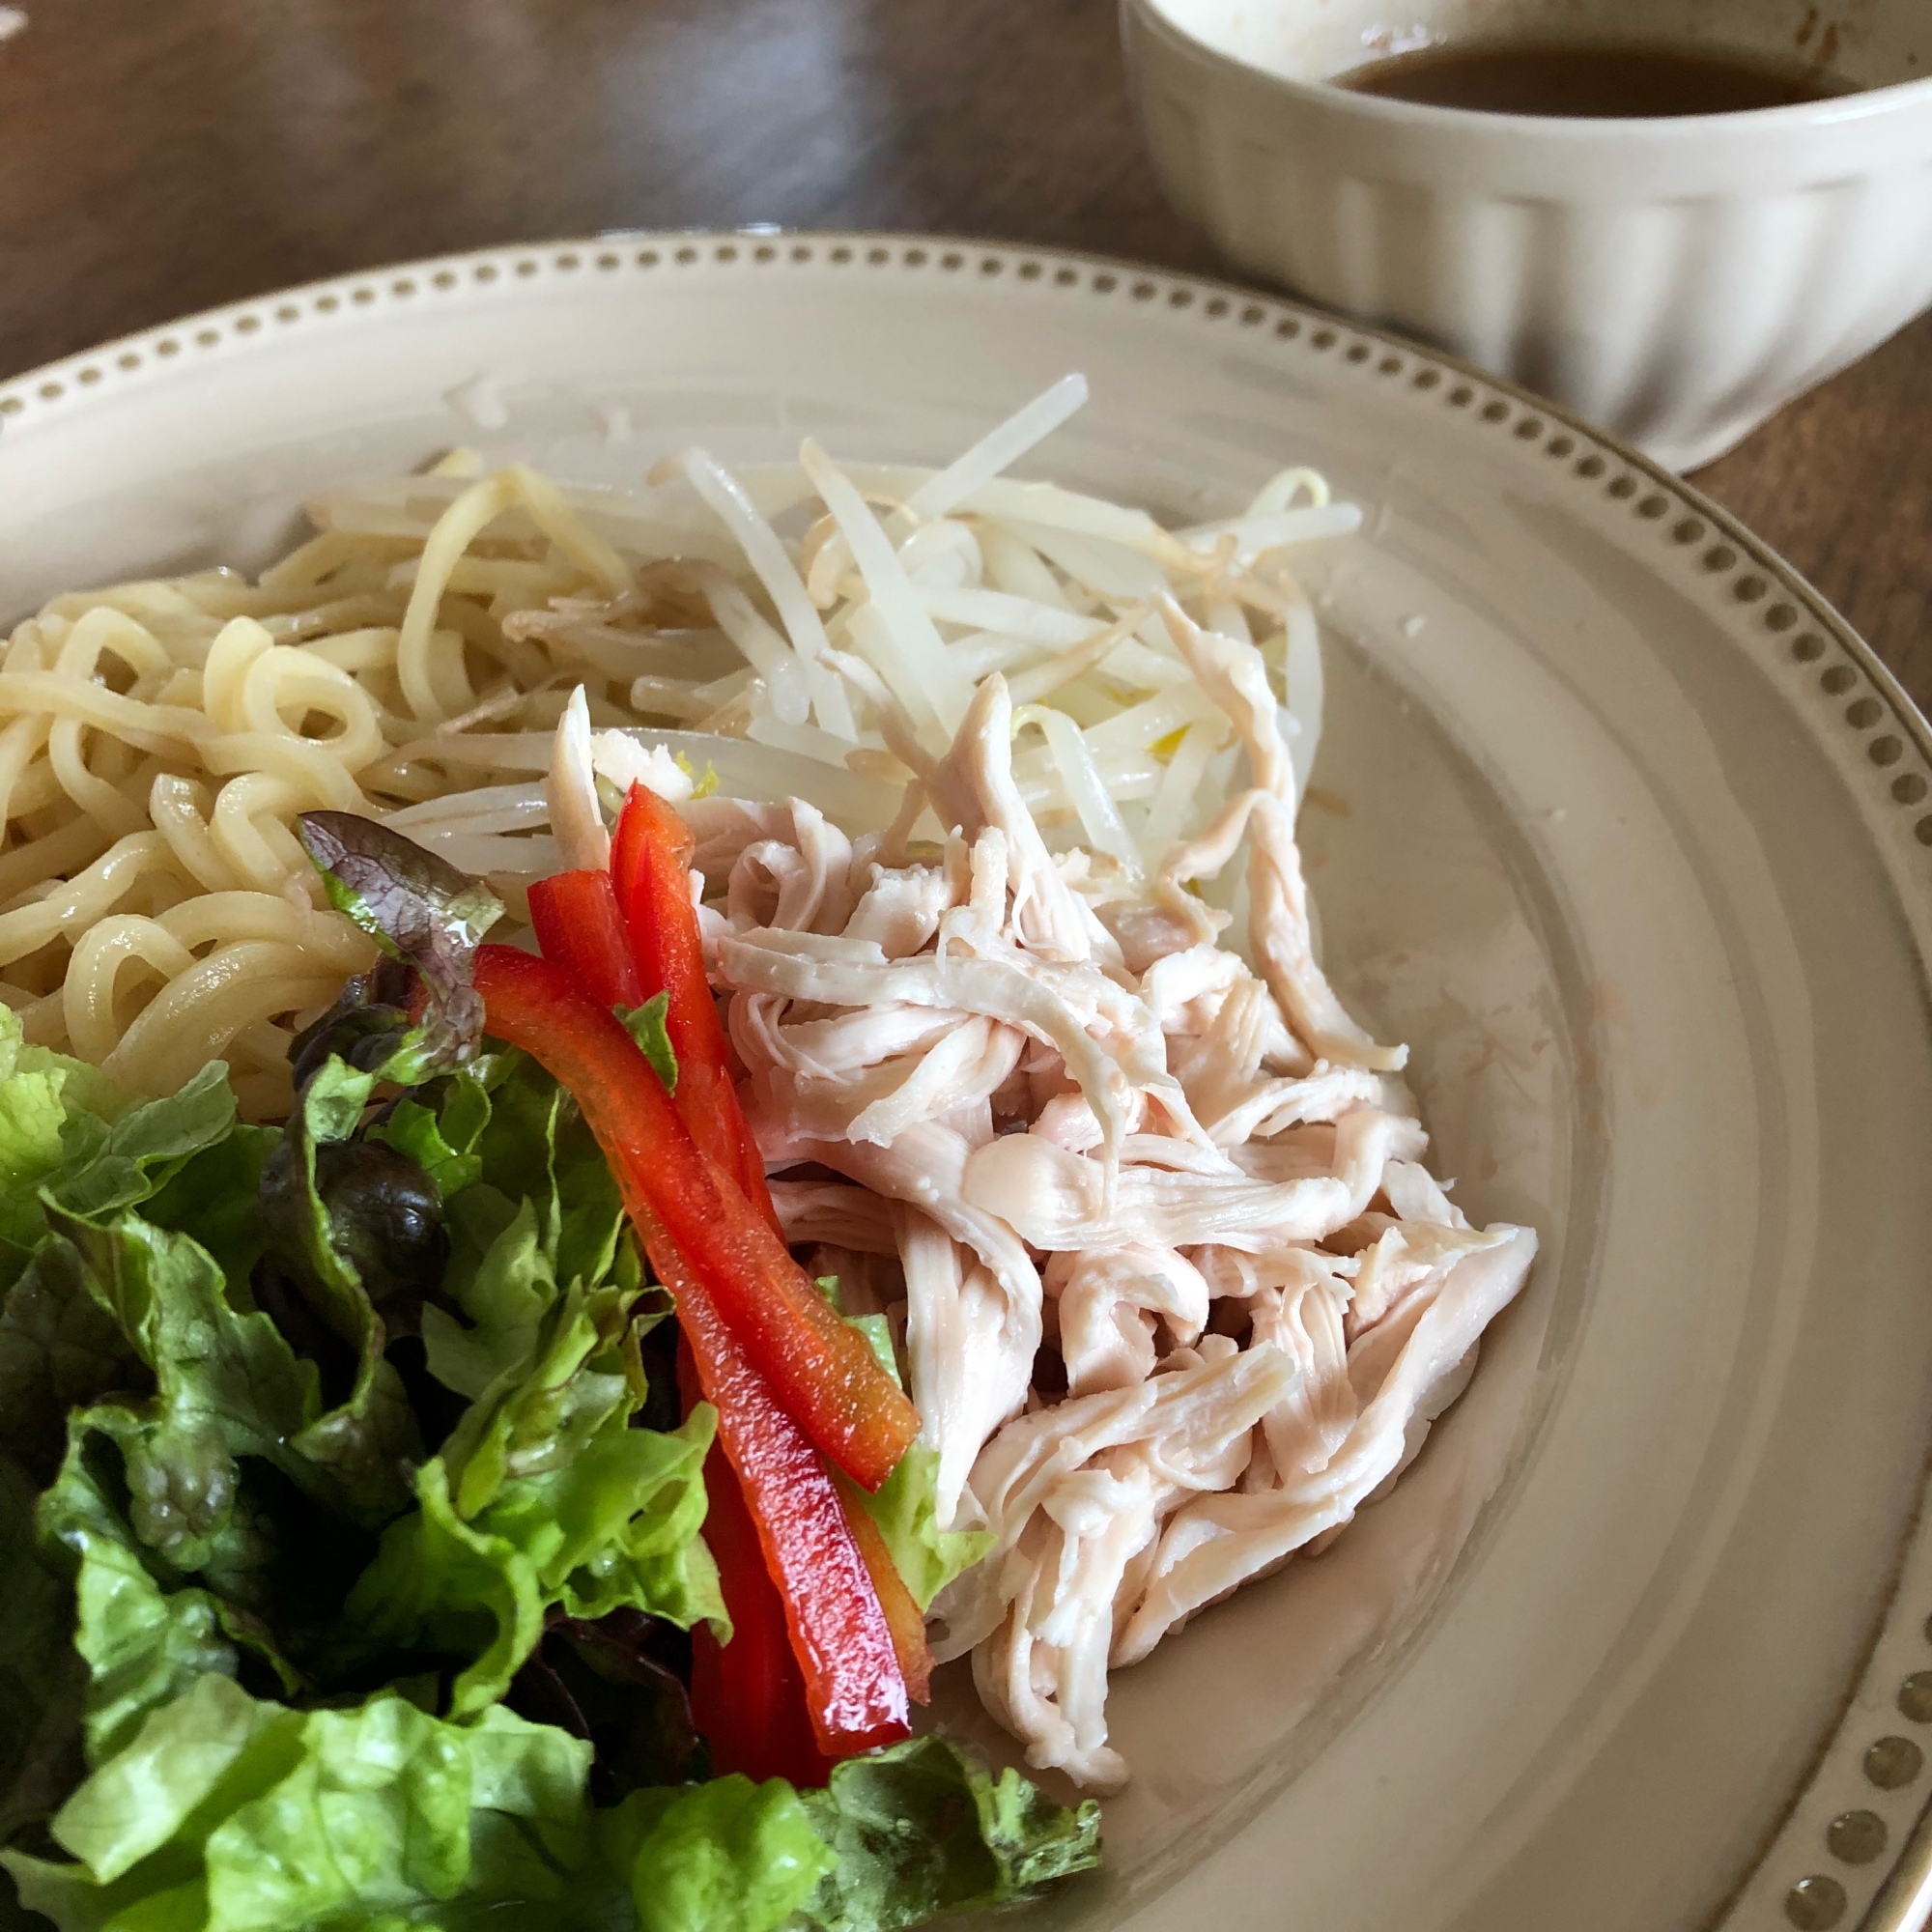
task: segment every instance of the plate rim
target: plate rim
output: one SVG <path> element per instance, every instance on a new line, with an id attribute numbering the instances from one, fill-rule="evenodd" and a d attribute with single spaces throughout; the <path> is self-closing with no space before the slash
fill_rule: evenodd
<path id="1" fill-rule="evenodd" d="M 1572 477 L 1621 502 L 1680 551 L 1701 546 L 1704 586 L 1714 597 L 1729 586 L 1733 621 L 1753 611 L 1761 640 L 1827 678 L 1847 661 L 1853 677 L 1823 686 L 1837 711 L 1836 726 L 1792 704 L 1803 728 L 1831 751 L 1838 728 L 1849 728 L 1866 753 L 1858 775 L 1877 779 L 1918 844 L 1932 849 L 1932 795 L 1904 763 L 1899 732 L 1932 767 L 1932 724 L 1873 648 L 1799 570 L 1704 492 L 1572 411 L 1448 352 L 1266 288 L 1099 252 L 944 232 L 788 228 L 760 223 L 735 228 L 617 229 L 541 242 L 511 242 L 410 259 L 314 279 L 187 314 L 0 379 L 0 468 L 18 440 L 227 349 L 244 349 L 303 327 L 364 319 L 384 308 L 419 313 L 449 295 L 510 292 L 541 275 L 580 275 L 587 288 L 603 273 L 743 265 L 752 270 L 851 266 L 855 285 L 881 270 L 938 268 L 967 283 L 1012 273 L 1008 284 L 1122 298 L 1153 313 L 1185 309 L 1227 324 L 1231 338 L 1291 340 L 1440 397 L 1477 427 L 1540 444 Z M 1921 1685 L 1932 1719 L 1932 1671 L 1913 1670 L 1905 1654 L 1918 1632 L 1932 1633 L 1932 1511 L 1924 1495 L 1901 1527 L 1889 1596 L 1826 1739 L 1712 1924 L 1722 1924 L 1784 1843 L 1805 1804 L 1894 1706 L 1903 1712 L 1910 1688 Z M 1838 1890 L 1838 1917 L 1803 1922 L 1786 1908 L 1792 1922 L 1842 1923 L 1847 1881 L 1865 1898 L 1859 1932 L 1912 1932 L 1932 1897 L 1932 1793 L 1916 1808 L 1890 1858 L 1864 1865 L 1831 1855 L 1807 1859 L 1805 1883 Z M 1873 716 L 1861 698 L 1839 705 L 1861 675 L 1879 701 Z M 1907 1610 L 1910 1585 L 1924 1588 L 1922 1605 Z"/>
<path id="2" fill-rule="evenodd" d="M 458 286 L 489 268 L 492 282 L 527 278 L 530 264 L 575 271 L 627 248 L 656 254 L 650 267 L 742 261 L 748 249 L 756 267 L 808 266 L 795 252 L 800 247 L 856 264 L 860 248 L 898 254 L 892 267 L 924 267 L 910 254 L 977 253 L 979 260 L 1069 267 L 1122 278 L 1191 305 L 1199 298 L 1261 308 L 1278 335 L 1282 319 L 1334 338 L 1319 348 L 1373 344 L 1448 375 L 1598 445 L 1704 519 L 1799 600 L 1878 689 L 1897 724 L 1932 763 L 1932 723 L 1871 645 L 1798 568 L 1722 505 L 1616 435 L 1560 404 L 1445 349 L 1279 291 L 1199 271 L 1175 270 L 1112 253 L 945 231 L 796 228 L 764 222 L 734 227 L 620 228 L 538 242 L 507 242 L 393 261 L 284 286 L 182 315 L 0 379 L 0 459 L 10 440 L 48 417 L 107 401 L 133 383 L 172 374 L 178 358 L 248 342 L 268 331 L 267 310 L 279 327 L 412 298 L 444 273 Z"/>

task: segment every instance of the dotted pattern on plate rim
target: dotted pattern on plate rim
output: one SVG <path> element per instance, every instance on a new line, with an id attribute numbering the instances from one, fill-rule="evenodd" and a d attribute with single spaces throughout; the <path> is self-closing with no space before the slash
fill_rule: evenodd
<path id="1" fill-rule="evenodd" d="M 1867 1906 L 1889 1868 L 1879 1862 L 1889 1849 L 1895 1854 L 1928 1805 L 1923 1784 L 1928 1761 L 1928 1727 L 1932 1727 L 1932 1616 L 1916 1630 L 1920 1662 L 1896 1682 L 1889 1709 L 1873 1721 L 1879 1731 L 1858 1756 L 1858 1774 L 1864 1789 L 1843 1794 L 1849 1802 L 1824 1828 L 1809 1870 L 1792 1883 L 1783 1897 L 1783 1918 L 1799 1932 L 1830 1932 L 1848 1923 L 1854 1887 L 1861 1893 L 1860 1908 Z M 1893 1814 L 1889 1823 L 1881 1806 Z"/>
<path id="2" fill-rule="evenodd" d="M 1532 449 L 1655 528 L 1711 592 L 1754 614 L 1767 642 L 1856 735 L 1888 800 L 1909 816 L 1918 846 L 1932 849 L 1932 784 L 1911 756 L 1910 736 L 1886 698 L 1831 631 L 1782 592 L 1770 572 L 1683 499 L 1591 437 L 1468 374 L 1334 320 L 1262 297 L 1125 266 L 935 239 L 795 236 L 753 233 L 619 238 L 433 261 L 405 270 L 361 275 L 191 319 L 0 386 L 0 429 L 28 411 L 74 402 L 155 367 L 307 324 L 326 324 L 384 303 L 430 303 L 460 289 L 696 267 L 825 266 L 856 272 L 896 268 L 989 281 L 1004 278 L 1065 295 L 1114 298 L 1182 313 L 1329 355 L 1383 383 L 1399 383 Z M 1873 1804 L 1905 1797 L 1911 1805 L 1896 1835 L 1902 1840 L 1919 1809 L 1927 1748 L 1914 1737 L 1889 1728 L 1867 1744 L 1858 1762 L 1864 1791 L 1852 1791 L 1824 1833 L 1815 1867 L 1789 1887 L 1783 1916 L 1796 1932 L 1830 1932 L 1846 1922 L 1854 1886 L 1868 1904 L 1894 1832 Z M 1913 1727 L 1932 1726 L 1932 1658 L 1897 1688 L 1895 1710 Z M 1932 1653 L 1932 1617 L 1922 1632 Z"/>

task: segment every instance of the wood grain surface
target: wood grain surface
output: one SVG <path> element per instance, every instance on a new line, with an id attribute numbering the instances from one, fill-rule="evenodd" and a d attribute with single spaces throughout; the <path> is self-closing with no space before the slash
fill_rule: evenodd
<path id="1" fill-rule="evenodd" d="M 1164 206 L 1131 118 L 1107 0 L 26 0 L 28 26 L 0 46 L 0 375 L 195 309 L 330 273 L 444 250 L 621 227 L 743 224 L 930 229 L 1115 253 L 1182 270 L 1214 270 L 1212 254 Z M 1772 543 L 1833 600 L 1896 670 L 1922 707 L 1932 708 L 1932 316 L 1779 415 L 1694 480 Z"/>

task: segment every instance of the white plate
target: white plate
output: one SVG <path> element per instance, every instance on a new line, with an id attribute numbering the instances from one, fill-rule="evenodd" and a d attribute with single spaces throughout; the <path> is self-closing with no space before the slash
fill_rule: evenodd
<path id="1" fill-rule="evenodd" d="M 1538 1226 L 1547 1240 L 1531 1288 L 1495 1329 L 1473 1385 L 1392 1498 L 1327 1553 L 1242 1592 L 1116 1688 L 1119 1740 L 1139 1768 L 1108 1817 L 1109 1870 L 1043 1910 L 1042 1920 L 1136 1926 L 1611 1932 L 1906 1921 L 1926 1865 L 1909 1840 L 1932 1777 L 1911 1749 L 1869 1760 L 1913 1770 L 1889 1789 L 1866 1774 L 1868 1748 L 1890 1735 L 1926 1743 L 1932 1541 L 1913 1529 L 1932 1420 L 1932 811 L 1925 726 L 1868 653 L 1776 559 L 1679 484 L 1510 390 L 1371 333 L 1275 301 L 1117 265 L 1018 249 L 877 237 L 628 236 L 427 264 L 270 298 L 134 339 L 0 388 L 0 608 L 127 572 L 264 558 L 306 488 L 403 467 L 459 440 L 581 478 L 617 480 L 699 437 L 726 458 L 787 454 L 806 429 L 842 454 L 933 460 L 1079 367 L 1095 398 L 1039 467 L 1193 521 L 1236 507 L 1268 471 L 1310 462 L 1369 509 L 1365 534 L 1326 554 L 1331 725 L 1302 822 L 1329 960 L 1376 1029 L 1413 1040 L 1426 1116 L 1475 1216 Z"/>

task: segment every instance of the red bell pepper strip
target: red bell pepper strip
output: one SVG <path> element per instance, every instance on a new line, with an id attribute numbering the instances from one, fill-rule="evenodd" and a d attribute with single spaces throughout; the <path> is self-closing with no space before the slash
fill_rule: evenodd
<path id="1" fill-rule="evenodd" d="M 896 1568 L 881 1529 L 847 1483 L 840 1481 L 839 1492 L 846 1521 L 871 1579 L 910 1699 L 923 1705 L 929 1701 L 933 1661 L 926 1638 L 924 1617 Z"/>
<path id="2" fill-rule="evenodd" d="M 781 1776 L 800 1789 L 824 1787 L 834 1761 L 821 1752 L 807 1707 L 804 1683 L 790 1646 L 782 1601 L 764 1569 L 753 1527 L 734 1476 L 721 1452 L 714 1449 L 705 1466 L 708 1506 L 704 1531 L 724 1570 L 725 1559 L 720 1548 L 727 1518 L 738 1519 L 732 1535 L 747 1545 L 750 1557 L 724 1576 L 723 1595 L 734 1628 L 729 1645 L 721 1645 L 706 1623 L 692 1632 L 691 1710 L 696 1730 L 708 1744 L 713 1775 L 741 1774 L 758 1782 Z"/>
<path id="3" fill-rule="evenodd" d="M 735 1094 L 731 1051 L 706 978 L 689 871 L 692 837 L 679 816 L 643 784 L 633 782 L 613 837 L 611 867 L 616 898 L 627 922 L 644 997 L 668 994 L 667 1032 L 679 1065 L 675 1103 L 694 1139 L 737 1183 L 777 1232 L 779 1225 L 765 1178 L 763 1161 Z"/>
<path id="4" fill-rule="evenodd" d="M 738 1192 L 692 1145 L 655 1074 L 620 1023 L 550 962 L 502 947 L 484 946 L 476 954 L 474 981 L 491 1034 L 532 1054 L 573 1094 L 604 1151 L 659 1279 L 670 1290 L 702 1392 L 719 1409 L 719 1441 L 741 1487 L 771 1578 L 783 1601 L 790 1646 L 803 1677 L 813 1734 L 826 1756 L 849 1755 L 906 1735 L 907 1694 L 889 1627 L 826 1465 L 725 1319 L 711 1275 L 684 1238 L 687 1224 L 716 1251 L 718 1228 L 733 1216 L 740 1263 L 762 1242 L 781 1256 L 826 1317 L 865 1349 L 864 1338 L 838 1320 Z M 891 1388 L 867 1349 L 870 1369 Z"/>
<path id="5" fill-rule="evenodd" d="M 877 1490 L 919 1433 L 918 1413 L 874 1359 L 863 1336 L 841 1320 L 736 1186 L 696 1148 L 661 1083 L 620 1022 L 555 964 L 508 948 L 485 945 L 474 957 L 474 990 L 484 1000 L 489 1033 L 529 1053 L 572 1094 L 607 1157 L 646 1244 L 675 1245 L 720 1321 L 769 1387 L 777 1408 L 796 1419 L 805 1435 L 865 1489 Z"/>
<path id="6" fill-rule="evenodd" d="M 784 1605 L 767 1571 L 758 1535 L 738 1482 L 721 1447 L 714 1442 L 704 1469 L 708 1504 L 703 1534 L 719 1569 L 722 1594 L 734 1630 L 728 1645 L 721 1645 L 705 1623 L 694 1629 L 691 1701 L 694 1723 L 708 1745 L 714 1776 L 740 1773 L 759 1782 L 780 1776 L 800 1787 L 823 1786 L 831 1764 L 820 1751 L 809 1712 L 804 1680 L 791 1647 Z M 678 1374 L 687 1413 L 701 1395 L 688 1347 L 679 1349 Z"/>
<path id="7" fill-rule="evenodd" d="M 680 1063 L 676 1103 L 694 1138 L 721 1166 L 736 1174 L 746 1193 L 779 1226 L 753 1137 L 742 1113 L 731 1075 L 730 1048 L 706 979 L 689 874 L 692 835 L 677 814 L 643 784 L 633 782 L 612 842 L 611 873 L 628 921 L 642 984 L 668 993 L 667 1031 Z M 921 1611 L 897 1572 L 879 1527 L 853 1495 L 840 1492 L 848 1523 L 873 1580 L 912 1699 L 926 1702 L 932 1662 Z"/>
<path id="8" fill-rule="evenodd" d="M 528 891 L 529 913 L 544 957 L 561 964 L 593 998 L 606 1007 L 638 1008 L 648 997 L 639 980 L 625 922 L 609 872 L 586 868 L 563 872 L 536 883 Z"/>
<path id="9" fill-rule="evenodd" d="M 783 1601 L 792 1652 L 805 1679 L 807 1708 L 819 1747 L 827 1756 L 841 1757 L 896 1741 L 908 1734 L 908 1693 L 892 1634 L 830 1470 L 745 1357 L 674 1247 L 660 1248 L 645 1242 L 660 1280 L 670 1289 L 703 1393 L 719 1410 L 718 1437 L 756 1529 L 768 1574 Z"/>

